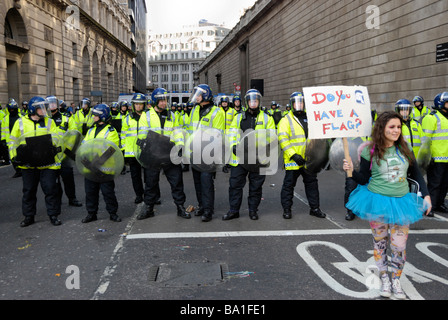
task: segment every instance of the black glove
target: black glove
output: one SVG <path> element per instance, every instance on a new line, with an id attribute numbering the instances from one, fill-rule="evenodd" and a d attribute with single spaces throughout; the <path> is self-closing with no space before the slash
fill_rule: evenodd
<path id="1" fill-rule="evenodd" d="M 232 152 L 236 157 L 237 151 L 237 147 L 235 144 L 232 148 Z"/>
<path id="2" fill-rule="evenodd" d="M 306 162 L 304 158 L 300 155 L 298 154 L 294 154 L 290 159 L 297 163 L 300 166 L 304 166 Z"/>

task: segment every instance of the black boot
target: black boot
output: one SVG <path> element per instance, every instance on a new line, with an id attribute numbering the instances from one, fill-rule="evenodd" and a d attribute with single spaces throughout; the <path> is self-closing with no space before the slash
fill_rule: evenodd
<path id="1" fill-rule="evenodd" d="M 154 211 L 154 207 L 152 204 L 151 206 L 147 206 L 145 212 L 140 213 L 137 217 L 137 220 L 142 220 L 153 217 L 155 216 Z"/>
<path id="2" fill-rule="evenodd" d="M 258 220 L 259 216 L 258 218 L 258 215 L 256 211 L 250 211 L 249 214 L 250 219 L 253 220 Z"/>
<path id="3" fill-rule="evenodd" d="M 204 222 L 208 222 L 212 220 L 212 218 L 213 212 L 212 212 L 208 210 L 204 210 L 204 212 L 202 216 L 202 221 Z"/>
<path id="4" fill-rule="evenodd" d="M 34 221 L 34 216 L 26 216 L 24 220 L 21 222 L 20 226 L 22 227 L 26 227 L 32 224 L 34 224 L 35 220 Z"/>
<path id="5" fill-rule="evenodd" d="M 95 212 L 89 212 L 87 216 L 82 220 L 82 223 L 88 223 L 94 221 L 98 220 L 97 219 L 97 213 Z"/>
<path id="6" fill-rule="evenodd" d="M 325 218 L 326 216 L 326 214 L 321 211 L 320 208 L 316 208 L 314 209 L 310 209 L 310 215 L 320 218 Z"/>
<path id="7" fill-rule="evenodd" d="M 122 221 L 120 217 L 115 213 L 111 213 L 113 214 L 110 214 L 110 220 L 116 222 L 120 222 Z"/>
<path id="8" fill-rule="evenodd" d="M 284 209 L 283 216 L 284 219 L 290 219 L 292 218 L 292 214 L 291 209 Z"/>
<path id="9" fill-rule="evenodd" d="M 184 206 L 182 205 L 177 205 L 177 214 L 178 216 L 186 219 L 190 219 L 191 217 L 190 213 L 186 212 L 186 210 Z"/>
<path id="10" fill-rule="evenodd" d="M 345 215 L 345 220 L 350 221 L 354 220 L 355 218 L 355 217 L 354 213 L 350 210 L 348 210 L 346 216 Z"/>
<path id="11" fill-rule="evenodd" d="M 229 211 L 229 212 L 225 214 L 221 219 L 225 221 L 234 219 L 239 218 L 239 212 L 237 212 Z"/>
<path id="12" fill-rule="evenodd" d="M 49 216 L 50 221 L 52 225 L 57 226 L 61 225 L 62 223 L 58 218 L 56 215 L 51 215 L 53 216 Z"/>

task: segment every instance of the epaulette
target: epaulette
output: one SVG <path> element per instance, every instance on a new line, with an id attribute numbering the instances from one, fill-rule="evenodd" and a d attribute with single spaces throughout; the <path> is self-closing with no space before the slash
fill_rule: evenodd
<path id="1" fill-rule="evenodd" d="M 438 112 L 435 110 L 431 112 L 430 115 L 434 115 Z"/>

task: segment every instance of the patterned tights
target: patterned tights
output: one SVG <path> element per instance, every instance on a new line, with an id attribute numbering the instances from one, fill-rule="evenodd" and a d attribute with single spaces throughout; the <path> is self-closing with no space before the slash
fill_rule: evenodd
<path id="1" fill-rule="evenodd" d="M 390 225 L 373 221 L 370 224 L 374 240 L 374 257 L 377 267 L 379 268 L 380 276 L 388 271 L 387 247 L 389 236 L 389 228 L 390 230 L 390 245 L 392 253 L 391 259 L 392 279 L 400 278 L 406 261 L 406 244 L 409 232 L 409 226 Z"/>

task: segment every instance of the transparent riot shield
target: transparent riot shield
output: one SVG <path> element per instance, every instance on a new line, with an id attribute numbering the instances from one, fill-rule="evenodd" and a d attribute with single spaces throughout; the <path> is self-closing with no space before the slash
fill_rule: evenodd
<path id="1" fill-rule="evenodd" d="M 61 162 L 61 161 L 64 156 L 65 147 L 61 136 L 57 134 L 50 134 L 45 132 L 35 131 L 28 132 L 18 138 L 15 143 L 15 151 L 14 152 L 15 162 L 21 166 L 30 167 L 47 167 Z"/>
<path id="2" fill-rule="evenodd" d="M 76 166 L 79 172 L 86 178 L 92 181 L 100 183 L 111 181 L 115 179 L 122 171 L 124 164 L 124 158 L 122 152 L 116 144 L 106 139 L 93 139 L 84 142 L 79 148 L 76 153 Z"/>
<path id="3" fill-rule="evenodd" d="M 344 147 L 342 138 L 337 138 L 332 144 L 330 150 L 330 162 L 331 168 L 344 175 L 346 174 L 343 168 L 343 161 L 345 157 Z M 354 169 L 355 171 L 359 171 L 360 161 L 359 162 L 358 148 L 365 142 L 361 138 L 347 138 L 349 154 L 353 163 Z"/>
<path id="4" fill-rule="evenodd" d="M 427 170 L 432 158 L 431 153 L 431 141 L 430 139 L 426 137 L 422 137 L 422 144 L 419 150 L 418 154 L 416 158 L 418 165 L 421 171 L 422 175 L 425 175 L 427 172 Z"/>
<path id="5" fill-rule="evenodd" d="M 150 129 L 146 137 L 139 137 L 134 148 L 135 157 L 144 168 L 156 168 L 160 169 L 173 164 L 180 164 L 175 162 L 173 158 L 178 155 L 180 147 L 177 147 L 172 138 L 178 135 L 177 131 L 171 132 L 171 137 L 156 132 Z"/>
<path id="6" fill-rule="evenodd" d="M 280 152 L 278 137 L 275 130 L 265 129 L 261 129 L 259 130 L 247 130 L 241 137 L 236 149 L 238 160 L 238 164 L 250 172 L 258 172 L 263 173 L 269 168 L 278 168 L 279 158 L 281 153 Z"/>
<path id="7" fill-rule="evenodd" d="M 331 140 L 325 139 L 308 139 L 306 143 L 305 158 L 306 162 L 305 165 L 305 169 L 310 173 L 315 174 L 319 173 L 328 165 L 329 159 L 329 153 L 331 142 Z"/>
<path id="8" fill-rule="evenodd" d="M 76 153 L 82 143 L 83 137 L 79 131 L 75 130 L 70 130 L 66 132 L 65 132 L 62 138 L 65 146 L 64 156 L 62 160 L 62 164 L 66 167 L 73 167 L 76 159 Z"/>
<path id="9" fill-rule="evenodd" d="M 185 148 L 184 157 L 190 165 L 194 169 L 201 172 L 216 172 L 221 170 L 225 165 L 229 163 L 231 150 L 230 149 L 230 144 L 228 139 L 220 130 L 212 128 L 199 128 L 190 135 L 188 137 L 185 144 Z"/>

